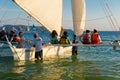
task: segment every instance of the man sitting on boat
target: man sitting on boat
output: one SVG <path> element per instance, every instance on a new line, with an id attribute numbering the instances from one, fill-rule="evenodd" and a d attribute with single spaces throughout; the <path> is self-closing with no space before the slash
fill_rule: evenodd
<path id="1" fill-rule="evenodd" d="M 91 41 L 90 37 L 91 39 L 90 30 L 86 30 L 86 33 L 82 35 L 82 43 L 85 44 L 90 44 L 91 43 L 90 39 Z"/>
<path id="2" fill-rule="evenodd" d="M 23 37 L 23 32 L 19 32 L 19 39 L 18 44 L 18 48 L 24 48 L 25 46 L 25 39 Z"/>
<path id="3" fill-rule="evenodd" d="M 68 36 L 68 33 L 65 31 L 60 39 L 60 43 L 63 44 L 70 44 L 70 40 Z"/>
<path id="4" fill-rule="evenodd" d="M 16 34 L 15 34 L 12 41 L 14 42 L 18 42 L 19 40 L 19 39 Z"/>
<path id="5" fill-rule="evenodd" d="M 98 33 L 96 29 L 95 28 L 91 36 L 91 44 L 101 44 L 102 42 L 102 41 L 99 34 Z"/>
<path id="6" fill-rule="evenodd" d="M 0 40 L 2 41 L 6 41 L 5 34 L 6 36 L 6 31 L 5 30 L 1 30 L 0 33 Z"/>
<path id="7" fill-rule="evenodd" d="M 10 42 L 13 41 L 13 40 L 15 33 L 13 30 L 11 30 L 9 35 L 8 38 Z"/>
<path id="8" fill-rule="evenodd" d="M 57 33 L 54 29 L 50 35 L 51 43 L 52 44 L 57 44 L 58 42 L 57 36 L 59 35 Z"/>

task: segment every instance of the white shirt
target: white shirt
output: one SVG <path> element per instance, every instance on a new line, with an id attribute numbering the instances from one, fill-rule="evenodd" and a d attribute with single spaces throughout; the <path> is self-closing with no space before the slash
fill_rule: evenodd
<path id="1" fill-rule="evenodd" d="M 38 37 L 36 38 L 34 38 L 33 43 L 33 45 L 35 45 L 36 52 L 43 50 L 42 49 L 42 38 Z"/>
<path id="2" fill-rule="evenodd" d="M 98 36 L 99 38 L 100 44 L 102 41 L 102 40 L 100 36 Z"/>

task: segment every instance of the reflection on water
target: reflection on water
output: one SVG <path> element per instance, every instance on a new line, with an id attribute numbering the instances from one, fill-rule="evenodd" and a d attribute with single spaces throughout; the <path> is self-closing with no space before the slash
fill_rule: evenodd
<path id="1" fill-rule="evenodd" d="M 46 58 L 44 60 L 42 64 L 40 61 L 34 62 L 36 61 L 25 61 L 15 62 L 14 63 L 13 58 L 0 58 L 0 80 L 37 80 L 120 80 L 120 50 L 115 51 L 110 47 L 106 46 L 108 47 L 93 47 L 89 49 L 90 48 L 84 47 L 80 47 L 78 52 L 79 52 L 78 56 L 74 57 L 71 57 L 71 52 L 69 52 L 69 56 L 56 57 Z"/>
<path id="2" fill-rule="evenodd" d="M 21 73 L 25 71 L 26 66 L 25 65 L 25 61 L 21 61 L 17 62 L 14 62 L 14 66 L 16 67 L 13 68 L 13 72 L 17 73 Z"/>

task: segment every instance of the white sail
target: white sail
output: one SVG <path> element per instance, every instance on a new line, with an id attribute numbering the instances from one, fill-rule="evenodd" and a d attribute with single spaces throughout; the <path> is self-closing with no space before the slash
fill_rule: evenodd
<path id="1" fill-rule="evenodd" d="M 51 32 L 53 31 L 51 30 L 56 30 L 58 34 L 59 35 L 60 35 L 62 23 L 62 0 L 12 0 L 24 10 L 31 16 L 34 18 L 48 30 Z"/>
<path id="2" fill-rule="evenodd" d="M 85 24 L 85 0 L 71 0 L 72 7 L 73 21 L 74 31 L 76 35 L 81 35 L 83 33 Z"/>

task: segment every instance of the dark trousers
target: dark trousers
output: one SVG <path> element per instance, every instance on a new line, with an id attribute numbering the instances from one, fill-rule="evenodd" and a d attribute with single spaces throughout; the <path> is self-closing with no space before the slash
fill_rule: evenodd
<path id="1" fill-rule="evenodd" d="M 35 58 L 37 59 L 41 58 L 42 61 L 43 57 L 43 50 L 36 52 L 35 53 Z"/>
<path id="2" fill-rule="evenodd" d="M 78 47 L 77 46 L 73 46 L 72 49 L 72 55 L 77 55 L 77 51 Z"/>

